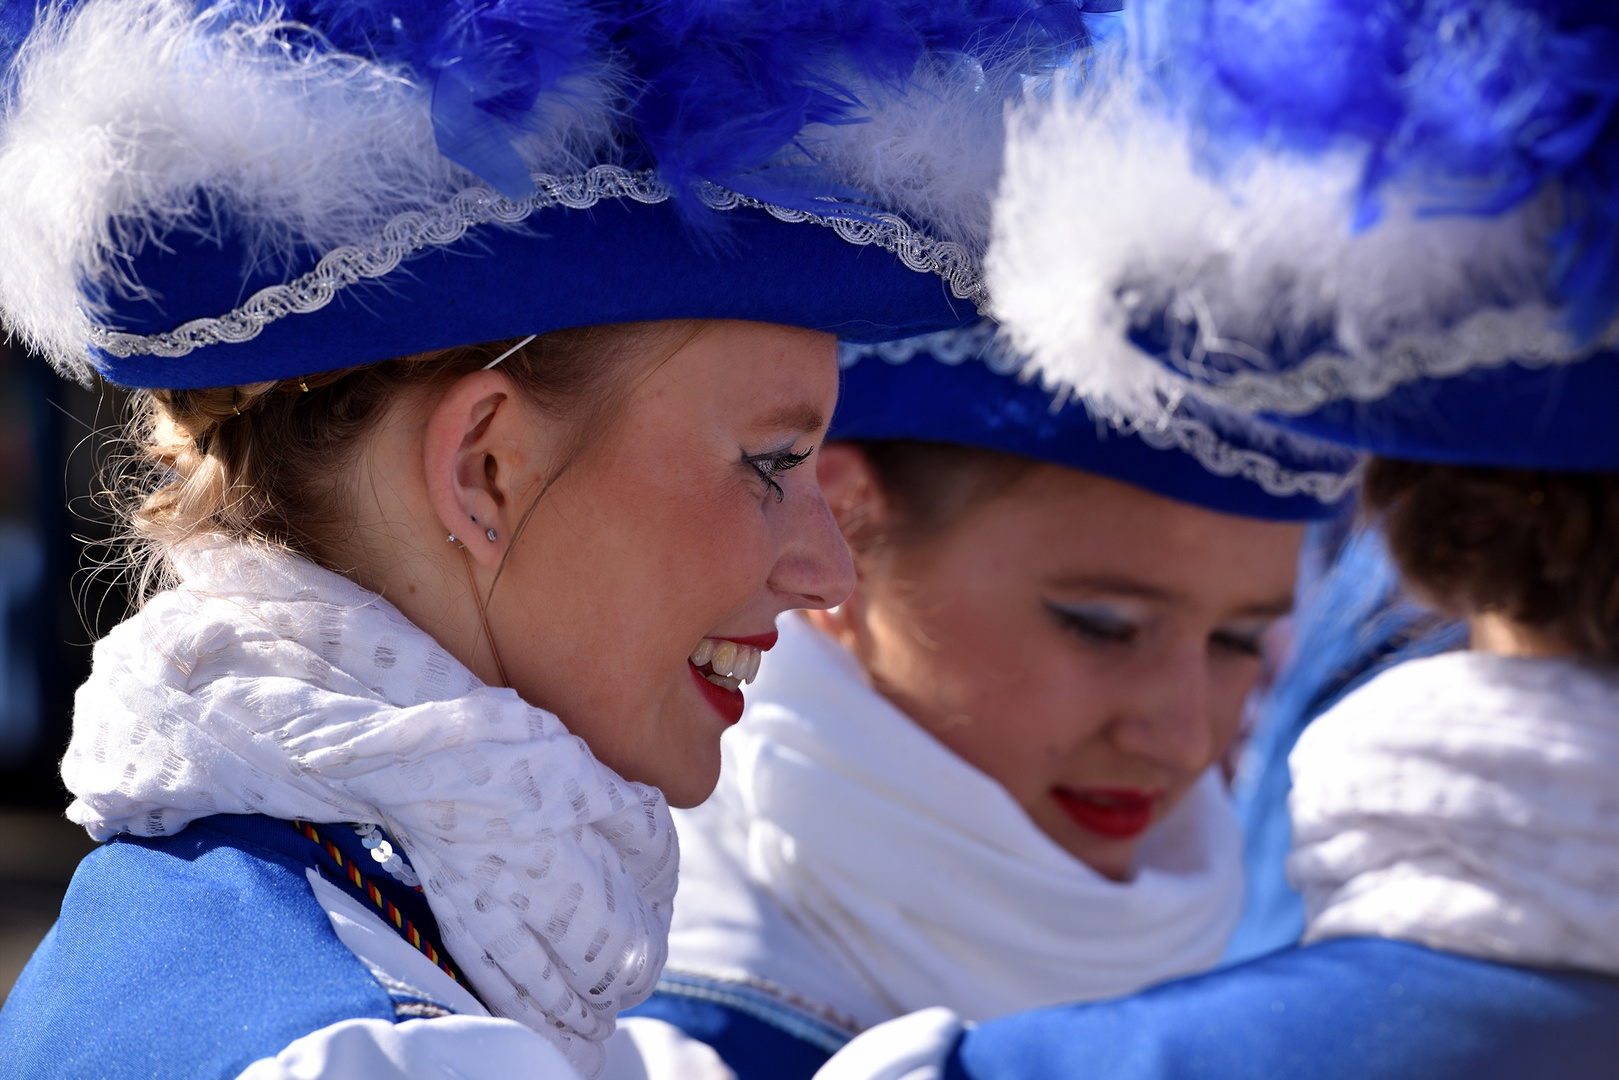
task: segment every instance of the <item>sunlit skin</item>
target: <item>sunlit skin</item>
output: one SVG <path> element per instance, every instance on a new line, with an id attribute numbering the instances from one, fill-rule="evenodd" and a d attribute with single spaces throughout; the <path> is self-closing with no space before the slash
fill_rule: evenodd
<path id="1" fill-rule="evenodd" d="M 865 667 L 875 688 L 953 751 L 1002 785 L 1054 842 L 1108 878 L 1128 880 L 1142 836 L 1109 837 L 1083 826 L 1062 808 L 1057 792 L 1125 789 L 1152 793 L 1150 822 L 1161 820 L 1235 737 L 1244 701 L 1260 670 L 1259 639 L 1290 607 L 1302 527 L 1224 515 L 1168 500 L 1105 478 L 1041 464 L 925 546 L 881 545 L 856 556 L 859 584 L 837 612 L 813 612 L 810 621 L 848 647 Z M 862 454 L 847 444 L 823 449 L 820 477 L 841 524 L 863 523 L 863 535 L 880 534 L 893 513 Z"/>
<path id="2" fill-rule="evenodd" d="M 353 480 L 357 530 L 344 553 L 361 582 L 379 591 L 489 684 L 499 684 L 500 672 L 481 625 L 468 574 L 488 600 L 488 627 L 510 685 L 527 701 L 555 712 L 603 761 L 627 778 L 658 786 L 676 807 L 706 799 L 718 780 L 720 734 L 730 725 L 706 696 L 686 658 L 704 637 L 735 638 L 770 632 L 782 610 L 837 605 L 854 584 L 849 555 L 816 481 L 813 460 L 766 478 L 755 458 L 801 453 L 818 446 L 837 396 L 834 337 L 767 324 L 719 322 L 674 339 L 678 350 L 642 365 L 622 411 L 534 503 L 570 437 L 568 426 L 528 404 L 498 368 L 399 401 L 373 435 Z"/>

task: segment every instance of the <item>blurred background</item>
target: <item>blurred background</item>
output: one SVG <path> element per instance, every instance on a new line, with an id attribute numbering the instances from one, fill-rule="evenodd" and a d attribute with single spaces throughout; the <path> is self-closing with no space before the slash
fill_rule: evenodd
<path id="1" fill-rule="evenodd" d="M 73 692 L 88 672 L 91 642 L 125 615 L 128 597 L 111 575 L 90 573 L 95 564 L 109 556 L 110 518 L 96 494 L 125 403 L 112 390 L 86 390 L 56 376 L 42 359 L 0 343 L 0 1002 L 55 917 L 74 866 L 92 846 L 84 833 L 61 816 L 69 800 L 56 771 L 67 742 Z"/>

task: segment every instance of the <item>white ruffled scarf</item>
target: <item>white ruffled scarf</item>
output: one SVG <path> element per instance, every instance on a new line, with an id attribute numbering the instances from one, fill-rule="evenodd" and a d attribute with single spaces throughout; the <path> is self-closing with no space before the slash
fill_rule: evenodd
<path id="1" fill-rule="evenodd" d="M 223 813 L 381 824 L 401 843 L 418 872 L 447 948 L 491 1011 L 527 1025 L 556 1044 L 587 1077 L 600 1071 L 616 1013 L 651 994 L 664 962 L 679 848 L 662 793 L 616 776 L 552 714 L 526 704 L 513 690 L 488 687 L 382 598 L 305 560 L 233 543 L 212 542 L 190 546 L 176 559 L 182 585 L 157 596 L 96 646 L 92 677 L 77 694 L 73 735 L 62 773 L 76 800 L 67 813 L 99 840 L 124 832 L 147 837 L 172 835 L 197 818 Z"/>
<path id="2" fill-rule="evenodd" d="M 743 721 L 725 736 L 726 765 L 717 799 L 692 813 L 676 815 L 685 840 L 681 902 L 671 941 L 671 970 L 720 976 L 752 976 L 862 1026 L 930 1006 L 946 1005 L 967 1019 L 982 1019 L 1061 1002 L 1111 997 L 1216 964 L 1244 899 L 1239 829 L 1217 776 L 1207 776 L 1143 842 L 1134 880 L 1119 884 L 1096 873 L 1048 839 L 1002 787 L 954 754 L 869 687 L 853 657 L 792 614 L 780 620 L 781 642 L 766 658 Z M 752 889 L 755 904 L 771 910 L 742 915 L 727 890 Z M 780 939 L 807 934 L 812 945 Z"/>
<path id="3" fill-rule="evenodd" d="M 1567 660 L 1508 658 L 1476 652 L 1458 652 L 1400 664 L 1352 694 L 1306 729 L 1291 757 L 1295 846 L 1288 872 L 1304 895 L 1308 914 L 1306 940 L 1363 935 L 1411 940 L 1441 950 L 1504 962 L 1619 973 L 1619 675 Z"/>

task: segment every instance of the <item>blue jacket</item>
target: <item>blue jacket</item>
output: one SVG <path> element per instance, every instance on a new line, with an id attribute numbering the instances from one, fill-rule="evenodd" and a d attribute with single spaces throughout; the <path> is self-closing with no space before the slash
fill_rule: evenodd
<path id="1" fill-rule="evenodd" d="M 966 1031 L 948 1060 L 945 1080 L 1278 1080 L 1608 1080 L 1619 1075 L 1619 979 L 1516 967 L 1453 955 L 1397 940 L 1350 938 L 1282 950 L 1246 964 L 1165 984 L 1129 998 L 1035 1011 L 988 1022 Z"/>
<path id="2" fill-rule="evenodd" d="M 176 836 L 159 839 L 117 838 L 93 852 L 79 867 L 64 900 L 61 916 L 26 967 L 0 1013 L 0 1078 L 7 1080 L 134 1080 L 230 1080 L 259 1058 L 272 1057 L 297 1038 L 346 1019 L 371 1018 L 393 1021 L 442 1013 L 431 1003 L 386 990 L 335 934 L 305 875 L 311 867 L 370 904 L 327 853 L 287 822 L 260 817 L 220 816 L 196 821 Z M 384 880 L 379 886 L 434 941 L 438 931 L 420 895 Z M 351 829 L 322 827 L 353 858 L 365 857 Z"/>
<path id="3" fill-rule="evenodd" d="M 1619 979 L 1516 967 L 1451 955 L 1406 942 L 1355 937 L 1282 950 L 1239 966 L 1164 984 L 1128 998 L 1021 1013 L 969 1028 L 948 1055 L 943 1080 L 1489 1080 L 1608 1080 L 1619 1075 Z M 705 1000 L 678 989 L 655 996 L 635 1012 L 663 1018 L 716 1049 L 741 1080 L 808 1080 L 830 1054 L 744 1003 Z"/>

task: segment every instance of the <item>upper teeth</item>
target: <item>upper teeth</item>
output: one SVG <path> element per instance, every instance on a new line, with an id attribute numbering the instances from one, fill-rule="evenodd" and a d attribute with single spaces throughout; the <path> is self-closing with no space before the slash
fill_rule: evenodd
<path id="1" fill-rule="evenodd" d="M 714 675 L 732 681 L 732 687 L 738 682 L 751 682 L 757 676 L 762 658 L 762 651 L 758 648 L 723 639 L 704 638 L 690 655 L 690 662 L 697 667 L 709 665 Z"/>

